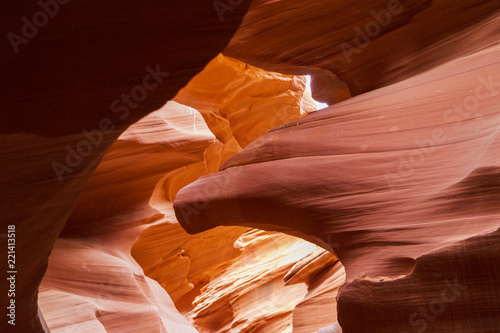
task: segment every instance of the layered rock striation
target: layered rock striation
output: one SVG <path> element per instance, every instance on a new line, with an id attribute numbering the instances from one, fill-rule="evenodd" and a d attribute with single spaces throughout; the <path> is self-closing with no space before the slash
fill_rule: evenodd
<path id="1" fill-rule="evenodd" d="M 136 331 L 159 332 L 202 332 L 247 330 L 258 325 L 263 333 L 274 327 L 292 332 L 292 310 L 306 296 L 307 284 L 324 275 L 326 269 L 338 261 L 332 254 L 300 239 L 278 234 L 268 234 L 239 227 L 221 227 L 195 235 L 188 235 L 177 222 L 171 204 L 178 190 L 203 175 L 216 172 L 222 162 L 273 127 L 302 116 L 315 109 L 315 102 L 307 91 L 305 78 L 271 73 L 219 55 L 179 93 L 175 100 L 130 126 L 108 150 L 79 197 L 58 240 L 53 248 L 48 269 L 40 287 L 40 308 L 49 329 L 54 332 L 77 331 L 110 332 Z M 284 277 L 298 259 L 303 261 L 301 271 L 310 272 L 293 286 L 287 287 Z M 327 315 L 323 321 L 311 324 L 322 327 L 335 321 L 334 316 Z M 325 293 L 332 299 L 341 283 L 341 278 Z M 263 112 L 276 104 L 280 109 L 279 116 Z M 275 299 L 274 290 L 281 291 L 279 302 Z M 240 287 L 242 274 L 246 274 L 246 283 Z M 323 267 L 314 259 L 321 254 Z M 268 278 L 257 283 L 264 271 Z M 218 81 L 210 80 L 218 72 Z M 254 130 L 241 130 L 246 125 Z M 272 297 L 263 305 L 264 297 Z M 228 313 L 221 310 L 229 305 Z"/>
<path id="2" fill-rule="evenodd" d="M 4 34 L 1 60 L 3 103 L 0 124 L 3 152 L 0 161 L 3 228 L 16 226 L 16 327 L 0 322 L 1 331 L 38 332 L 46 331 L 257 332 L 478 332 L 499 332 L 499 183 L 499 2 L 494 0 L 390 0 L 361 4 L 351 1 L 218 1 L 195 4 L 179 0 L 166 3 L 65 3 L 19 2 L 2 4 Z M 312 97 L 331 106 L 325 110 L 304 116 L 317 108 L 306 90 L 305 74 L 312 76 Z M 2 279 L 0 288 L 5 296 L 10 284 Z M 6 233 L 1 231 L 1 244 L 6 243 Z"/>
<path id="3" fill-rule="evenodd" d="M 219 173 L 203 177 L 182 189 L 176 197 L 175 208 L 180 223 L 188 232 L 195 233 L 221 225 L 235 225 L 282 231 L 312 241 L 337 255 L 346 269 L 347 278 L 338 298 L 339 322 L 345 332 L 440 332 L 456 329 L 466 332 L 495 332 L 500 326 L 498 319 L 498 268 L 499 188 L 500 114 L 499 105 L 500 77 L 498 57 L 500 47 L 495 45 L 389 86 L 360 95 L 277 128 L 226 162 Z M 205 208 L 194 211 L 194 193 L 203 193 Z M 213 191 L 215 184 L 225 182 L 226 187 Z"/>

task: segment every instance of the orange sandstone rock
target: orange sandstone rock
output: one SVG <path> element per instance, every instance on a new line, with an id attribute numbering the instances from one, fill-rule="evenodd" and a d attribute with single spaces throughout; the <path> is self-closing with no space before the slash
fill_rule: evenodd
<path id="1" fill-rule="evenodd" d="M 441 332 L 458 327 L 465 332 L 493 332 L 500 328 L 497 315 L 500 305 L 497 293 L 500 273 L 497 268 L 499 215 L 498 204 L 498 183 L 500 160 L 499 60 L 500 47 L 495 45 L 390 86 L 363 94 L 275 129 L 226 162 L 219 173 L 206 176 L 182 189 L 176 197 L 174 206 L 179 221 L 186 230 L 195 233 L 221 225 L 235 225 L 282 231 L 308 239 L 337 254 L 346 270 L 346 283 L 338 294 L 339 322 L 345 332 L 395 332 L 419 329 Z M 192 214 L 182 214 L 193 208 L 193 193 L 205 193 L 206 207 Z M 211 191 L 212 185 L 224 180 L 227 185 L 220 192 Z"/>

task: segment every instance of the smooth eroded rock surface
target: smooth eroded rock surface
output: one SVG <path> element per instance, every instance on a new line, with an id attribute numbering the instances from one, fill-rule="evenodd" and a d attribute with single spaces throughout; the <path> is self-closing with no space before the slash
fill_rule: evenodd
<path id="1" fill-rule="evenodd" d="M 240 225 L 287 232 L 312 241 L 337 254 L 346 268 L 347 280 L 339 295 L 339 321 L 345 332 L 411 332 L 425 328 L 429 333 L 458 328 L 464 332 L 492 332 L 498 329 L 499 283 L 497 267 L 499 218 L 500 116 L 499 104 L 500 96 L 499 46 L 496 45 L 395 84 L 353 98 L 279 127 L 225 163 L 221 172 L 203 177 L 179 191 L 174 205 L 180 224 L 190 232 L 198 232 L 220 225 Z M 194 210 L 194 193 L 204 193 L 207 207 Z M 456 299 L 447 294 L 445 302 L 440 300 L 440 291 L 451 283 Z M 213 191 L 214 184 L 225 182 L 226 186 L 221 191 Z M 429 315 L 419 312 L 431 306 Z"/>
<path id="2" fill-rule="evenodd" d="M 52 251 L 48 269 L 40 289 L 40 307 L 49 328 L 56 333 L 71 330 L 102 332 L 144 331 L 153 332 L 204 332 L 237 330 L 257 326 L 264 332 L 274 327 L 291 331 L 293 308 L 305 297 L 308 284 L 320 276 L 338 260 L 331 254 L 303 240 L 280 234 L 267 234 L 238 227 L 221 227 L 195 235 L 187 234 L 175 220 L 172 203 L 178 190 L 204 174 L 216 172 L 225 156 L 233 154 L 230 142 L 237 142 L 236 151 L 241 149 L 235 137 L 242 142 L 250 142 L 269 131 L 273 126 L 302 116 L 315 109 L 314 102 L 305 87 L 306 79 L 267 72 L 219 55 L 179 94 L 187 102 L 196 100 L 198 109 L 172 101 L 129 127 L 108 150 L 79 197 L 61 234 Z M 289 288 L 283 277 L 297 260 L 302 260 L 301 272 L 307 272 L 299 282 Z M 220 73 L 216 83 L 223 93 L 202 94 L 201 88 L 213 84 L 208 73 Z M 241 115 L 232 120 L 233 100 L 223 99 L 230 92 L 239 96 L 240 103 L 234 112 Z M 262 299 L 273 295 L 273 290 L 283 291 L 279 303 L 272 299 L 261 305 Z M 333 282 L 327 293 L 332 300 L 341 283 L 342 279 Z M 334 323 L 336 317 L 327 310 L 323 325 Z M 279 116 L 262 112 L 276 105 L 280 106 Z M 254 283 L 264 271 L 270 284 Z M 224 316 L 219 310 L 229 304 L 232 316 Z M 275 86 L 275 95 L 267 93 L 267 98 L 256 97 Z M 247 275 L 244 289 L 238 287 L 243 272 Z M 246 123 L 252 124 L 254 131 L 244 131 L 240 129 Z M 280 254 L 281 250 L 289 251 L 285 258 Z M 241 86 L 237 85 L 242 79 L 247 83 Z M 219 288 L 214 297 L 213 286 Z M 322 257 L 320 263 L 313 258 Z"/>

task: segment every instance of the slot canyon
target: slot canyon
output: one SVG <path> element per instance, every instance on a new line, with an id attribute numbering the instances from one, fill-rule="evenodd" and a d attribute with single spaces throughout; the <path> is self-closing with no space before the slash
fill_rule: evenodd
<path id="1" fill-rule="evenodd" d="M 500 2 L 496 0 L 306 0 L 116 1 L 21 0 L 2 3 L 1 106 L 0 116 L 2 229 L 0 233 L 2 313 L 0 332 L 45 333 L 135 333 L 500 333 Z"/>

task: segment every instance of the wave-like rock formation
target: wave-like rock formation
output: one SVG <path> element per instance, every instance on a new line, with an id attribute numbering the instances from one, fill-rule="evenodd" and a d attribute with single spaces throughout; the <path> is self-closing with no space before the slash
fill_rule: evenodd
<path id="1" fill-rule="evenodd" d="M 49 254 L 79 195 L 105 152 L 128 126 L 160 107 L 176 95 L 182 87 L 225 47 L 239 25 L 249 5 L 247 1 L 225 14 L 222 23 L 211 1 L 194 4 L 180 0 L 151 2 L 147 4 L 134 1 L 82 1 L 9 1 L 1 4 L 2 33 L 0 62 L 2 101 L 0 117 L 1 159 L 0 202 L 2 202 L 2 248 L 6 240 L 7 225 L 16 225 L 16 326 L 8 324 L 5 316 L 0 322 L 0 331 L 42 332 L 37 309 L 37 291 L 47 266 Z M 5 310 L 10 299 L 6 296 L 9 287 L 3 274 L 0 283 L 0 306 Z M 7 261 L 7 251 L 1 250 L 0 255 L 2 275 Z M 94 141 L 90 141 L 83 131 L 101 133 Z"/>
<path id="2" fill-rule="evenodd" d="M 296 312 L 301 303 L 311 303 L 324 304 L 327 297 L 334 302 L 338 289 L 343 282 L 344 274 L 343 268 L 335 257 L 323 249 L 302 240 L 285 235 L 253 230 L 242 235 L 243 252 L 239 258 L 227 268 L 222 269 L 202 291 L 201 295 L 194 300 L 193 319 L 196 327 L 201 332 L 291 332 L 311 332 L 333 323 L 335 319 L 334 313 L 320 310 L 317 317 L 307 319 L 297 316 Z M 337 280 L 325 281 L 327 273 L 337 272 Z M 321 295 L 310 291 L 322 289 Z"/>
<path id="3" fill-rule="evenodd" d="M 321 302 L 321 297 L 333 300 L 343 280 L 343 269 L 334 255 L 300 239 L 281 234 L 266 233 L 239 227 L 221 227 L 191 236 L 182 229 L 175 219 L 172 202 L 178 190 L 204 174 L 216 172 L 222 162 L 273 127 L 298 118 L 315 109 L 315 102 L 306 90 L 306 78 L 271 73 L 219 55 L 179 93 L 175 100 L 130 126 L 108 150 L 79 197 L 67 223 L 53 249 L 47 271 L 40 287 L 39 304 L 48 327 L 53 332 L 81 331 L 104 332 L 142 331 L 153 332 L 228 332 L 253 330 L 265 332 L 275 327 L 276 331 L 291 332 L 293 311 L 298 302 Z M 303 320 L 303 325 L 317 329 L 335 322 L 334 314 L 325 311 L 325 318 L 311 322 Z M 338 278 L 326 284 L 325 273 L 335 266 Z M 323 291 L 317 297 L 305 296 L 309 287 Z M 265 114 L 266 109 L 279 105 L 280 113 Z M 218 81 L 212 80 L 214 73 L 219 73 Z M 294 268 L 296 260 L 301 262 L 300 268 Z M 294 274 L 289 280 L 285 274 Z M 180 104 L 182 100 L 192 106 Z"/>
<path id="4" fill-rule="evenodd" d="M 310 240 L 337 254 L 345 267 L 347 276 L 338 298 L 339 322 L 345 332 L 443 332 L 447 331 L 474 332 L 496 332 L 500 327 L 499 277 L 498 262 L 500 250 L 499 228 L 500 126 L 500 65 L 499 60 L 500 46 L 496 45 L 444 64 L 424 73 L 383 88 L 363 94 L 275 129 L 226 162 L 219 173 L 206 176 L 183 188 L 176 197 L 175 208 L 179 221 L 186 230 L 194 234 L 220 225 L 235 225 L 282 231 Z M 206 207 L 197 210 L 202 201 Z"/>
<path id="5" fill-rule="evenodd" d="M 125 330 L 155 332 L 197 332 L 177 311 L 170 297 L 158 282 L 146 277 L 140 265 L 133 259 L 130 251 L 138 235 L 151 224 L 160 221 L 163 215 L 149 205 L 149 200 L 156 184 L 167 171 L 191 163 L 204 161 L 205 152 L 216 140 L 197 111 L 174 102 L 169 102 L 161 109 L 149 115 L 130 127 L 111 147 L 93 174 L 75 206 L 60 239 L 55 243 L 47 271 L 40 287 L 39 302 L 42 313 L 51 332 L 119 332 Z"/>
<path id="6" fill-rule="evenodd" d="M 12 300 L 7 291 L 15 286 L 15 327 L 2 318 L 0 332 L 139 332 L 384 333 L 443 332 L 496 333 L 500 331 L 499 211 L 500 175 L 500 64 L 500 3 L 496 0 L 377 0 L 362 3 L 350 0 L 219 0 L 195 3 L 181 0 L 144 2 L 76 2 L 51 0 L 2 3 L 2 52 L 0 60 L 2 107 L 0 118 L 2 230 L 0 234 L 2 275 L 7 273 L 7 226 L 15 226 L 15 282 L 0 278 L 1 306 L 5 309 Z M 318 113 L 313 98 L 331 106 Z M 311 75 L 311 93 L 307 93 L 305 75 Z"/>
<path id="7" fill-rule="evenodd" d="M 312 88 L 315 99 L 331 104 L 342 99 L 342 81 L 347 84 L 352 94 L 356 95 L 409 78 L 446 62 L 475 52 L 498 42 L 498 19 L 500 4 L 493 0 L 470 0 L 466 1 L 446 0 L 373 0 L 369 2 L 322 0 L 314 1 L 302 0 L 292 1 L 254 0 L 240 27 L 223 54 L 261 68 L 291 74 L 313 74 Z"/>

